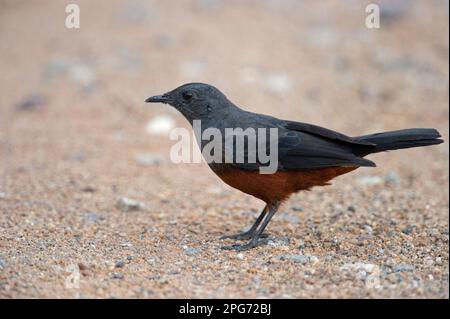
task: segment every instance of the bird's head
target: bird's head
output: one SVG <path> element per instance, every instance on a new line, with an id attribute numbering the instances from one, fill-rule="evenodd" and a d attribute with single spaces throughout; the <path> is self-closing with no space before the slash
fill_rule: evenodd
<path id="1" fill-rule="evenodd" d="M 230 103 L 223 93 L 213 86 L 201 83 L 187 83 L 173 90 L 163 94 L 150 97 L 144 101 L 148 103 L 163 103 L 168 104 L 174 107 L 179 111 L 190 121 L 197 119 L 202 119 L 208 116 L 208 114 L 227 108 Z"/>

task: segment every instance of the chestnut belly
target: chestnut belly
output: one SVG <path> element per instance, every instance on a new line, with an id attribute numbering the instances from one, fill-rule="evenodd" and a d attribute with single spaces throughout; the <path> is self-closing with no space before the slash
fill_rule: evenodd
<path id="1" fill-rule="evenodd" d="M 293 193 L 303 190 L 308 190 L 315 186 L 320 186 L 329 185 L 329 181 L 338 176 L 354 170 L 359 167 L 330 167 L 322 168 L 284 171 L 280 171 L 273 174 L 261 174 L 257 171 L 244 170 L 230 165 L 219 165 L 210 165 L 211 169 L 227 184 L 246 193 L 254 196 L 268 203 L 281 202 L 287 199 Z"/>

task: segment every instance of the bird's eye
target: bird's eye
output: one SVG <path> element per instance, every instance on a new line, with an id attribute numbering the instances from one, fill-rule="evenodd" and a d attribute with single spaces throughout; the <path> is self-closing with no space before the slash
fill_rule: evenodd
<path id="1" fill-rule="evenodd" d="M 183 99 L 187 101 L 191 99 L 193 96 L 194 95 L 190 92 L 183 92 L 182 95 Z"/>

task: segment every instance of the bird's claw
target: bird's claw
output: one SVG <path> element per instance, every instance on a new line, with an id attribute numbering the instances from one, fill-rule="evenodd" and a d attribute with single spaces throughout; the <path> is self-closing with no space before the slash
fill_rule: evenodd
<path id="1" fill-rule="evenodd" d="M 242 232 L 244 233 L 240 233 L 232 235 L 224 235 L 219 238 L 221 240 L 227 239 L 240 240 L 249 240 L 252 238 L 253 234 L 248 232 Z M 268 233 L 264 233 L 260 235 L 259 238 L 268 238 L 269 236 L 269 234 Z"/>
<path id="2" fill-rule="evenodd" d="M 267 243 L 267 241 L 263 240 L 251 240 L 251 241 L 245 244 L 235 244 L 227 246 L 222 246 L 221 249 L 226 250 L 245 251 L 263 244 Z"/>

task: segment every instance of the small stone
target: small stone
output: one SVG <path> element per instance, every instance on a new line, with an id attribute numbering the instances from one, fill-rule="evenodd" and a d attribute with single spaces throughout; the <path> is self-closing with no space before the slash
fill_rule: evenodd
<path id="1" fill-rule="evenodd" d="M 367 233 L 372 234 L 373 230 L 373 228 L 369 225 L 365 225 L 364 227 L 367 232 Z"/>
<path id="2" fill-rule="evenodd" d="M 0 256 L 0 269 L 4 269 L 5 268 L 7 264 L 5 260 Z"/>
<path id="3" fill-rule="evenodd" d="M 189 247 L 184 249 L 186 255 L 194 255 L 198 254 L 201 250 L 197 248 L 191 248 Z"/>
<path id="4" fill-rule="evenodd" d="M 244 258 L 244 255 L 242 253 L 238 253 L 236 256 L 236 258 L 240 259 L 241 260 L 245 259 Z"/>
<path id="5" fill-rule="evenodd" d="M 286 254 L 288 255 L 284 255 L 280 256 L 280 260 L 288 260 L 292 261 L 296 263 L 304 264 L 311 263 L 316 263 L 318 260 L 319 259 L 315 256 L 311 256 L 295 254 Z"/>
<path id="6" fill-rule="evenodd" d="M 69 78 L 80 85 L 82 89 L 85 93 L 89 93 L 93 92 L 97 85 L 96 75 L 93 69 L 88 66 L 89 65 L 83 64 L 75 63 L 70 65 L 69 72 Z"/>
<path id="7" fill-rule="evenodd" d="M 121 260 L 120 260 L 116 262 L 115 265 L 116 268 L 123 268 L 125 264 L 125 262 Z"/>
<path id="8" fill-rule="evenodd" d="M 175 120 L 171 117 L 167 115 L 159 115 L 148 121 L 146 125 L 146 132 L 152 135 L 167 135 L 175 126 Z"/>
<path id="9" fill-rule="evenodd" d="M 136 211 L 144 208 L 145 207 L 144 204 L 138 201 L 130 199 L 126 197 L 122 197 L 118 202 L 117 205 L 118 208 L 123 211 Z"/>
<path id="10" fill-rule="evenodd" d="M 21 111 L 26 111 L 34 109 L 40 107 L 44 105 L 46 101 L 45 97 L 42 94 L 36 93 L 35 93 L 25 96 L 22 101 L 17 104 L 17 109 Z"/>
<path id="11" fill-rule="evenodd" d="M 358 278 L 366 280 L 370 273 L 371 274 L 375 274 L 379 272 L 379 266 L 375 264 L 371 264 L 359 262 L 354 262 L 356 263 L 347 263 L 340 267 L 340 271 L 352 272 L 353 273 L 357 274 Z"/>
<path id="12" fill-rule="evenodd" d="M 384 178 L 385 183 L 388 185 L 398 186 L 400 183 L 400 178 L 395 172 L 391 171 L 389 171 Z"/>
<path id="13" fill-rule="evenodd" d="M 292 209 L 293 210 L 299 212 L 303 212 L 303 208 L 300 206 L 296 205 L 291 207 Z"/>
<path id="14" fill-rule="evenodd" d="M 305 244 L 304 240 L 300 239 L 299 242 L 298 250 L 299 249 L 305 249 L 306 247 L 306 242 Z"/>
<path id="15" fill-rule="evenodd" d="M 85 264 L 81 262 L 79 264 L 78 262 L 78 267 L 80 271 L 84 271 L 88 269 L 89 267 Z"/>
<path id="16" fill-rule="evenodd" d="M 413 272 L 415 270 L 415 266 L 410 264 L 400 264 L 395 266 L 394 267 L 394 272 Z"/>
<path id="17" fill-rule="evenodd" d="M 355 212 L 356 210 L 355 206 L 351 205 L 347 207 L 347 210 L 351 212 Z"/>
<path id="18" fill-rule="evenodd" d="M 122 279 L 124 278 L 124 274 L 122 273 L 113 273 L 112 276 L 113 279 Z"/>
<path id="19" fill-rule="evenodd" d="M 410 225 L 408 226 L 403 229 L 402 228 L 402 233 L 407 234 L 405 235 L 410 235 L 414 232 L 412 231 L 417 227 L 414 225 Z"/>
<path id="20" fill-rule="evenodd" d="M 96 189 L 95 188 L 90 186 L 85 186 L 87 187 L 84 187 L 80 190 L 83 192 L 87 192 L 91 193 L 96 192 Z"/>
<path id="21" fill-rule="evenodd" d="M 148 263 L 153 266 L 155 266 L 157 262 L 157 259 L 154 257 L 149 257 L 148 259 L 147 257 L 147 261 L 146 259 L 147 263 Z"/>
<path id="22" fill-rule="evenodd" d="M 6 193 L 4 192 L 0 192 L 0 199 L 5 199 L 6 197 Z"/>
<path id="23" fill-rule="evenodd" d="M 162 163 L 162 156 L 158 155 L 150 154 L 146 154 L 142 153 L 144 154 L 137 154 L 134 158 L 136 162 L 144 166 L 147 166 L 158 165 Z"/>
<path id="24" fill-rule="evenodd" d="M 104 216 L 101 215 L 97 213 L 93 212 L 90 212 L 85 215 L 85 219 L 88 223 L 92 223 L 92 224 L 96 223 L 105 219 Z"/>
<path id="25" fill-rule="evenodd" d="M 266 77 L 265 82 L 267 88 L 271 91 L 277 93 L 284 93 L 288 91 L 290 87 L 290 82 L 289 77 L 285 74 L 271 74 Z"/>
<path id="26" fill-rule="evenodd" d="M 433 258 L 429 256 L 424 259 L 425 265 L 430 266 L 428 267 L 433 266 L 434 262 Z"/>
<path id="27" fill-rule="evenodd" d="M 268 244 L 269 245 L 273 247 L 285 246 L 289 245 L 290 241 L 290 239 L 286 236 L 283 237 L 269 238 L 267 242 Z"/>
<path id="28" fill-rule="evenodd" d="M 381 177 L 377 176 L 364 176 L 360 178 L 359 179 L 359 183 L 363 185 L 370 186 L 379 185 L 383 183 L 383 179 Z"/>

